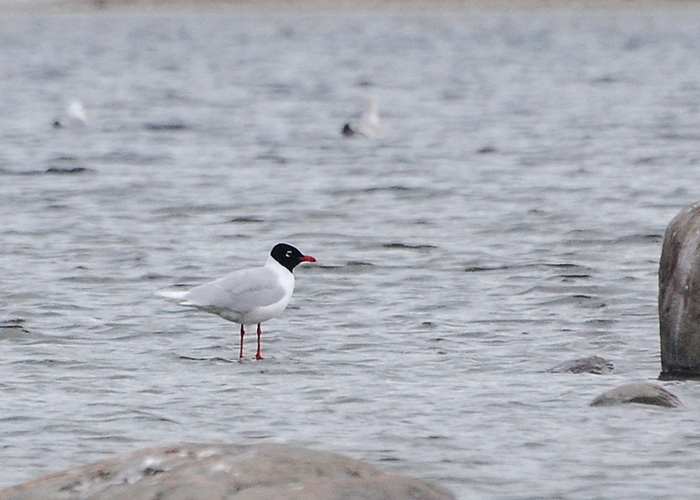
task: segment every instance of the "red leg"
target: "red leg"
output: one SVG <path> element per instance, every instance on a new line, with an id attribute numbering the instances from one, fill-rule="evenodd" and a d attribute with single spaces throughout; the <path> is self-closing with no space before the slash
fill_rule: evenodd
<path id="1" fill-rule="evenodd" d="M 261 337 L 262 333 L 261 329 L 261 325 L 262 324 L 258 323 L 257 332 L 257 348 L 256 359 L 260 360 L 264 358 L 261 355 Z"/>
<path id="2" fill-rule="evenodd" d="M 244 325 L 241 325 L 240 336 L 240 348 L 239 359 L 242 359 L 243 357 L 243 343 L 245 334 Z"/>

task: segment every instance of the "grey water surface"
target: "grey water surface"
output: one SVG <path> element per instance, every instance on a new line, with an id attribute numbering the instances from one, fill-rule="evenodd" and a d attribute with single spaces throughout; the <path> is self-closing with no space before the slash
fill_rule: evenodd
<path id="1" fill-rule="evenodd" d="M 692 498 L 700 489 L 700 388 L 696 382 L 662 383 L 684 402 L 679 410 L 640 406 L 591 409 L 588 404 L 603 391 L 630 381 L 655 379 L 660 371 L 656 297 L 658 264 L 664 228 L 681 207 L 700 198 L 700 5 L 689 3 L 656 7 L 427 10 L 324 11 L 242 10 L 117 11 L 0 15 L 0 487 L 142 447 L 179 441 L 248 443 L 290 442 L 348 454 L 386 470 L 436 480 L 464 499 Z M 196 285 L 242 267 L 260 265 L 275 242 L 290 242 L 319 261 L 296 269 L 297 287 L 287 312 L 263 325 L 263 361 L 254 361 L 254 334 L 246 345 L 247 359 L 237 363 L 238 327 L 217 317 L 179 308 L 154 294 L 173 285 Z M 378 138 L 342 138 L 340 130 L 372 94 L 378 98 L 384 134 Z M 596 353 L 616 365 L 611 375 L 548 373 L 555 364 Z M 89 112 L 87 125 L 54 129 L 52 123 L 72 99 L 82 100 Z"/>

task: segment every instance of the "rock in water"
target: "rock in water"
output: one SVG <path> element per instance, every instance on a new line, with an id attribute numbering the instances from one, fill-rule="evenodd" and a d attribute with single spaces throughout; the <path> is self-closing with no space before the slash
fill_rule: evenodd
<path id="1" fill-rule="evenodd" d="M 633 382 L 607 391 L 593 400 L 590 406 L 611 406 L 632 403 L 651 405 L 666 407 L 678 407 L 682 406 L 681 402 L 675 395 L 664 389 L 656 385 L 646 382 Z"/>
<path id="2" fill-rule="evenodd" d="M 660 334 L 662 376 L 700 376 L 700 202 L 682 210 L 671 222 L 666 230 L 659 266 L 659 295 L 658 299 Z"/>
<path id="3" fill-rule="evenodd" d="M 188 499 L 207 500 L 374 500 L 453 500 L 454 496 L 447 490 L 423 480 L 382 473 L 367 463 L 336 454 L 287 445 L 272 444 L 244 445 L 179 444 L 171 446 L 148 449 L 32 481 L 0 492 L 0 500 L 80 499 L 91 500 L 184 500 Z"/>
<path id="4" fill-rule="evenodd" d="M 559 364 L 550 369 L 549 371 L 555 373 L 579 373 L 602 374 L 612 373 L 614 370 L 614 365 L 609 361 L 599 356 L 594 355 L 585 358 L 581 358 Z"/>

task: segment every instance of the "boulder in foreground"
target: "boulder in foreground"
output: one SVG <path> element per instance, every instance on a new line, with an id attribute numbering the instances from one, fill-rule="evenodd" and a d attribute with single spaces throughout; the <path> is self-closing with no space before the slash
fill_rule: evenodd
<path id="1" fill-rule="evenodd" d="M 450 500 L 455 498 L 448 490 L 423 480 L 383 473 L 367 463 L 337 454 L 280 444 L 235 445 L 180 444 L 171 446 L 147 449 L 35 480 L 0 492 L 0 500 L 78 499 L 95 500 L 186 500 L 190 499 L 205 500 L 375 500 Z"/>

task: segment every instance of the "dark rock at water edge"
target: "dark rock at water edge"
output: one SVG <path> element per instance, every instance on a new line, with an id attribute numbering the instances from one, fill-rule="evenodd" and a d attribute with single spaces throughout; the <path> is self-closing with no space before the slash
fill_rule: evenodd
<path id="1" fill-rule="evenodd" d="M 188 127 L 183 123 L 175 122 L 170 123 L 148 123 L 143 126 L 147 130 L 158 132 L 174 132 L 187 130 Z"/>
<path id="2" fill-rule="evenodd" d="M 97 500 L 183 500 L 190 499 L 205 500 L 224 499 L 249 500 L 446 500 L 455 498 L 448 490 L 423 480 L 380 472 L 368 463 L 337 454 L 288 445 L 271 444 L 245 445 L 180 444 L 143 450 L 32 481 L 0 492 L 0 500 L 78 499 Z"/>
<path id="3" fill-rule="evenodd" d="M 633 382 L 607 391 L 596 398 L 591 402 L 591 406 L 612 406 L 633 403 L 673 408 L 682 406 L 681 401 L 673 394 L 657 385 L 646 382 Z"/>
<path id="4" fill-rule="evenodd" d="M 555 373 L 578 373 L 601 374 L 606 374 L 614 372 L 614 365 L 609 361 L 597 355 L 576 359 L 559 364 L 550 369 L 549 371 Z"/>
<path id="5" fill-rule="evenodd" d="M 659 295 L 658 299 L 660 334 L 662 375 L 697 377 L 700 373 L 700 203 L 684 208 L 671 222 L 666 229 L 660 261 L 659 272 Z"/>
<path id="6" fill-rule="evenodd" d="M 59 167 L 49 167 L 44 173 L 51 174 L 81 174 L 86 173 L 91 171 L 84 167 L 71 167 L 67 168 Z"/>

